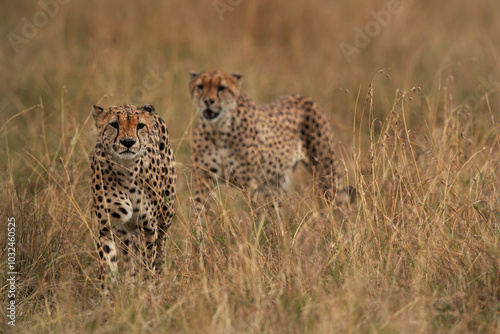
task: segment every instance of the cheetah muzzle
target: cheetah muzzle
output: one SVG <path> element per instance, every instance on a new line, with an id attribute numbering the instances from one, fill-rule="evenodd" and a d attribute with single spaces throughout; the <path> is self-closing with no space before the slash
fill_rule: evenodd
<path id="1" fill-rule="evenodd" d="M 213 120 L 217 118 L 220 114 L 220 112 L 214 111 L 210 109 L 206 108 L 202 113 L 203 117 L 207 119 L 208 120 Z"/>

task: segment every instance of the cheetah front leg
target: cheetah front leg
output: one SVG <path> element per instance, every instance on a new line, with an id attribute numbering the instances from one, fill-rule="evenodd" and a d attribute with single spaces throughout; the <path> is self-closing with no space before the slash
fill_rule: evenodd
<path id="1" fill-rule="evenodd" d="M 117 276 L 121 267 L 125 267 L 126 276 L 132 279 L 132 283 L 135 279 L 136 270 L 135 259 L 131 254 L 137 250 L 137 245 L 134 236 L 125 229 L 121 227 L 113 228 L 113 232 L 111 232 L 110 227 L 106 222 L 99 231 L 100 235 L 98 248 L 99 258 L 99 269 L 100 271 L 99 278 L 101 282 L 101 287 L 106 295 L 109 295 L 109 289 L 108 284 L 113 285 L 117 283 Z M 118 264 L 118 259 L 120 263 L 120 267 Z"/>
<path id="2" fill-rule="evenodd" d="M 213 164 L 208 164 L 206 168 L 202 168 L 199 166 L 195 166 L 195 185 L 193 199 L 197 223 L 196 230 L 199 238 L 203 233 L 201 224 L 208 213 L 208 202 L 210 199 L 210 193 L 219 182 L 233 181 L 231 176 L 224 178 L 223 171 L 219 163 L 211 163 Z"/>
<path id="3" fill-rule="evenodd" d="M 206 214 L 208 210 L 207 209 L 207 202 L 212 184 L 212 179 L 208 173 L 204 172 L 196 172 L 195 187 L 193 197 L 194 204 L 195 214 L 199 217 Z"/>
<path id="4" fill-rule="evenodd" d="M 135 235 L 128 231 L 125 226 L 119 226 L 114 229 L 115 235 L 117 236 L 118 246 L 120 253 L 119 262 L 121 266 L 125 268 L 126 277 L 130 280 L 131 283 L 135 282 L 136 270 L 136 266 L 137 256 L 135 256 L 138 250 L 137 239 Z"/>
<path id="5" fill-rule="evenodd" d="M 200 268 L 204 269 L 205 238 L 205 228 L 204 226 L 206 222 L 208 211 L 207 207 L 210 191 L 213 187 L 213 180 L 209 172 L 201 171 L 197 168 L 195 168 L 196 177 L 195 182 L 195 187 L 193 196 L 194 206 L 194 232 L 195 241 L 192 246 L 193 255 L 199 257 L 199 262 Z"/>
<path id="6" fill-rule="evenodd" d="M 155 217 L 150 218 L 144 213 L 140 218 L 139 224 L 141 233 L 141 239 L 142 239 L 140 244 L 143 248 L 142 255 L 143 260 L 147 268 L 153 271 L 155 270 L 155 264 L 156 256 L 158 241 L 158 219 Z"/>
<path id="7" fill-rule="evenodd" d="M 212 183 L 211 179 L 206 172 L 201 175 L 196 175 L 194 194 L 193 195 L 195 219 L 195 230 L 197 242 L 201 245 L 204 235 L 204 229 L 203 224 L 206 218 L 208 212 L 207 205 L 207 201 L 209 197 L 210 187 Z"/>
<path id="8" fill-rule="evenodd" d="M 280 184 L 272 185 L 263 173 L 261 174 L 258 180 L 256 178 L 249 183 L 248 189 L 252 191 L 252 202 L 255 207 L 263 207 L 269 216 L 270 221 L 275 220 L 282 237 L 285 233 L 281 213 L 281 201 L 284 195 L 284 187 Z M 264 203 L 259 203 L 259 196 L 263 202 Z M 274 217 L 273 215 L 271 209 L 274 209 Z M 254 181 L 258 185 L 254 187 Z"/>
<path id="9" fill-rule="evenodd" d="M 107 284 L 111 283 L 113 285 L 116 281 L 116 276 L 118 267 L 116 261 L 117 250 L 116 243 L 114 242 L 110 226 L 107 220 L 100 221 L 101 227 L 99 231 L 100 236 L 98 245 L 99 263 L 99 279 L 101 283 L 101 288 L 106 296 L 109 292 Z"/>
<path id="10" fill-rule="evenodd" d="M 167 231 L 171 224 L 173 218 L 174 212 L 172 199 L 170 199 L 165 203 L 163 205 L 162 212 L 158 214 L 157 221 L 158 219 L 158 238 L 156 256 L 156 260 L 155 267 L 157 271 L 164 262 L 166 257 L 166 241 Z"/>
<path id="11" fill-rule="evenodd" d="M 197 222 L 207 214 L 207 203 L 211 189 L 213 190 L 214 180 L 222 176 L 222 170 L 220 164 L 221 163 L 218 151 L 214 143 L 203 139 L 202 135 L 195 131 L 193 134 L 194 140 L 192 147 L 192 155 L 195 179 L 193 193 L 193 203 Z M 204 148 L 202 149 L 199 142 L 203 141 Z"/>

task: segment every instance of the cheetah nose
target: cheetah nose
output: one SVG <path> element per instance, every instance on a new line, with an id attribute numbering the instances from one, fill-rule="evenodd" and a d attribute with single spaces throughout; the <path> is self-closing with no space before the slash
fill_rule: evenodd
<path id="1" fill-rule="evenodd" d="M 208 98 L 204 100 L 204 104 L 205 103 L 207 107 L 212 105 L 213 103 L 214 105 L 215 100 L 212 98 Z"/>
<path id="2" fill-rule="evenodd" d="M 135 143 L 136 141 L 134 139 L 130 139 L 129 138 L 121 140 L 121 144 L 125 146 L 127 148 L 128 148 L 132 147 Z"/>

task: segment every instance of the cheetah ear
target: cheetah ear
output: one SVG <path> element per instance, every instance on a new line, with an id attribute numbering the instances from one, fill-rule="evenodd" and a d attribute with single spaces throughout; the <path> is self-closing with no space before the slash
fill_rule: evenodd
<path id="1" fill-rule="evenodd" d="M 194 88 L 193 84 L 195 81 L 200 75 L 200 73 L 198 72 L 191 71 L 190 74 L 189 89 L 192 96 L 193 96 L 193 92 Z"/>
<path id="2" fill-rule="evenodd" d="M 155 109 L 153 105 L 149 104 L 146 104 L 142 106 L 141 109 L 151 114 L 155 113 Z"/>
<path id="3" fill-rule="evenodd" d="M 243 77 L 244 76 L 238 73 L 232 73 L 231 75 L 238 80 L 242 79 Z"/>
<path id="4" fill-rule="evenodd" d="M 230 75 L 238 81 L 236 81 L 237 85 L 239 91 L 241 88 L 241 80 L 243 77 L 244 76 L 238 73 L 233 73 Z"/>
<path id="5" fill-rule="evenodd" d="M 101 116 L 104 111 L 105 110 L 101 107 L 94 104 L 93 106 L 92 113 L 95 120 L 96 118 L 96 120 Z"/>

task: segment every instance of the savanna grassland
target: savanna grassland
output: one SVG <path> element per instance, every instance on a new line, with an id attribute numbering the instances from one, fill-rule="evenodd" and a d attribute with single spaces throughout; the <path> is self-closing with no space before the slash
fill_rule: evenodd
<path id="1" fill-rule="evenodd" d="M 87 1 L 71 0 L 49 7 L 42 2 L 3 1 L 0 28 L 0 139 L 1 221 L 0 240 L 1 287 L 0 332 L 39 333 L 367 333 L 500 332 L 500 21 L 498 0 L 416 1 L 355 0 L 267 1 Z M 244 74 L 243 90 L 261 104 L 288 92 L 309 95 L 322 106 L 336 135 L 338 154 L 345 168 L 339 172 L 359 191 L 356 200 L 346 212 L 329 206 L 315 195 L 313 178 L 299 165 L 293 182 L 282 201 L 280 222 L 272 209 L 252 206 L 241 192 L 222 185 L 214 192 L 202 256 L 197 254 L 190 198 L 193 178 L 190 160 L 190 131 L 197 116 L 188 93 L 189 72 L 214 68 Z M 176 216 L 168 235 L 168 258 L 160 276 L 113 291 L 115 309 L 101 303 L 97 275 L 96 232 L 91 214 L 90 158 L 97 136 L 90 110 L 93 103 L 106 107 L 118 103 L 153 104 L 168 125 L 178 164 Z M 9 326 L 8 219 L 12 217 L 16 220 L 15 243 L 16 256 L 15 327 Z"/>

